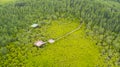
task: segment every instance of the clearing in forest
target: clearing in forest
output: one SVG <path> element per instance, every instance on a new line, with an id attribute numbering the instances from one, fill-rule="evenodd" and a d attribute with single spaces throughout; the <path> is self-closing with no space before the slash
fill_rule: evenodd
<path id="1" fill-rule="evenodd" d="M 38 49 L 39 53 L 40 54 L 36 56 L 32 56 L 28 57 L 27 63 L 28 62 L 27 66 L 31 66 L 31 65 L 35 66 L 39 65 L 41 67 L 70 67 L 68 66 L 73 67 L 93 67 L 97 66 L 102 65 L 100 66 L 105 65 L 101 56 L 100 55 L 99 50 L 95 44 L 95 40 L 92 40 L 91 37 L 86 37 L 84 28 L 84 24 L 81 29 L 60 40 L 59 40 L 56 42 L 52 44 L 48 44 L 42 48 Z M 70 21 L 63 19 L 59 19 L 61 20 L 56 20 L 52 21 L 52 22 L 48 27 L 44 27 L 42 28 L 45 32 L 47 35 L 48 40 L 50 38 L 56 38 L 60 36 L 65 34 L 65 33 L 69 32 L 79 26 L 80 22 L 76 20 Z"/>

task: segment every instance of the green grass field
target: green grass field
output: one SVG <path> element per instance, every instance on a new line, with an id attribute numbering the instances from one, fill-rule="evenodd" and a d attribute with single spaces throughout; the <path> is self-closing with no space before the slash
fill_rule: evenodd
<path id="1" fill-rule="evenodd" d="M 0 0 L 0 4 L 11 3 L 9 2 L 14 2 L 16 0 Z"/>
<path id="2" fill-rule="evenodd" d="M 27 64 L 27 66 L 31 66 L 31 65 L 35 66 L 44 67 L 70 67 L 68 66 L 73 67 L 94 67 L 98 65 L 105 66 L 103 63 L 103 59 L 100 55 L 98 48 L 95 44 L 95 41 L 90 39 L 92 38 L 90 37 L 85 37 L 84 24 L 81 29 L 62 39 L 52 44 L 48 44 L 43 48 L 38 48 L 40 49 L 36 52 L 39 52 L 39 55 L 35 56 L 32 56 L 28 57 Z M 79 21 L 73 20 L 75 21 L 71 21 L 64 19 L 60 19 L 58 20 L 52 21 L 51 25 L 49 25 L 49 27 L 45 29 L 46 28 L 43 28 L 46 33 L 47 34 L 48 34 L 47 38 L 49 39 L 50 38 L 55 38 L 60 37 L 60 36 L 65 34 L 79 26 Z M 37 53 L 34 51 L 32 51 L 36 53 L 31 53 L 33 54 Z M 37 48 L 32 48 L 35 49 Z"/>

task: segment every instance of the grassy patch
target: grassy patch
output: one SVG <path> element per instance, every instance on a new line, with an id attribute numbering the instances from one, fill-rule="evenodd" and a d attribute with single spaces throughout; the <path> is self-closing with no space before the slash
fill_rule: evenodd
<path id="1" fill-rule="evenodd" d="M 27 66 L 31 66 L 32 64 L 32 66 L 47 67 L 94 67 L 98 65 L 104 65 L 103 62 L 102 57 L 101 59 L 100 54 L 98 50 L 97 46 L 95 46 L 95 41 L 90 39 L 92 37 L 85 37 L 84 25 L 80 30 L 73 33 L 67 37 L 64 38 L 58 41 L 53 44 L 46 44 L 48 45 L 43 48 L 40 48 L 38 49 L 39 53 L 39 55 L 35 56 L 36 55 L 32 56 L 29 56 L 27 62 L 28 63 Z M 50 38 L 56 38 L 74 29 L 79 26 L 79 21 L 75 19 L 71 21 L 69 21 L 65 19 L 62 19 L 58 20 L 52 21 L 51 25 L 49 25 L 49 27 L 45 29 L 44 27 L 44 31 L 46 32 L 48 40 Z"/>
<path id="2" fill-rule="evenodd" d="M 6 4 L 4 3 L 14 2 L 16 0 L 0 0 L 0 4 Z"/>

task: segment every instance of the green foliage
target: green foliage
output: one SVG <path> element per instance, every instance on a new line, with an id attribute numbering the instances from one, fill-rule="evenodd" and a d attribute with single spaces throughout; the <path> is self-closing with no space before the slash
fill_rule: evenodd
<path id="1" fill-rule="evenodd" d="M 18 40 L 17 42 L 13 42 L 6 46 L 6 47 L 9 51 L 5 57 L 7 58 L 5 59 L 1 62 L 1 66 L 10 66 L 8 67 L 15 66 L 28 66 L 33 67 L 37 66 L 44 67 L 59 67 L 63 66 L 69 67 L 67 66 L 73 67 L 77 67 L 81 66 L 86 67 L 104 66 L 107 64 L 104 64 L 103 59 L 100 55 L 99 51 L 96 45 L 94 40 L 90 40 L 92 39 L 90 36 L 85 38 L 85 25 L 83 25 L 81 29 L 75 32 L 67 37 L 64 38 L 52 44 L 47 44 L 43 47 L 45 48 L 38 48 L 33 46 L 33 43 L 38 40 L 41 39 L 46 41 L 47 40 L 51 38 L 53 38 L 55 39 L 74 29 L 79 26 L 79 20 L 75 19 L 60 19 L 56 20 L 51 20 L 51 24 L 43 26 L 44 27 L 33 29 L 31 32 L 27 33 L 25 32 L 27 31 L 22 31 L 22 32 L 17 34 L 18 38 Z M 44 35 L 45 38 L 41 38 L 41 34 Z M 41 30 L 43 32 L 41 33 L 40 32 Z M 47 23 L 47 20 L 46 21 Z M 29 37 L 31 38 L 28 38 Z"/>
<path id="2" fill-rule="evenodd" d="M 119 32 L 120 24 L 119 25 L 120 19 L 119 21 L 120 13 L 120 4 L 117 2 L 111 1 L 95 0 L 89 1 L 91 0 L 60 0 L 62 1 L 54 0 L 39 0 L 41 1 L 35 0 L 26 0 L 22 1 L 15 1 L 14 3 L 1 6 L 0 9 L 1 7 L 0 12 L 1 10 L 0 15 L 2 16 L 0 20 L 0 25 L 3 25 L 1 26 L 0 27 L 0 31 L 3 33 L 0 33 L 0 35 L 3 35 L 0 40 L 0 43 L 4 45 L 8 43 L 9 42 L 14 41 L 13 36 L 14 35 L 21 29 L 23 29 L 27 28 L 35 21 L 39 22 L 40 21 L 44 19 L 51 19 L 66 18 L 76 18 L 80 19 L 82 18 L 85 22 L 85 23 L 89 25 L 86 26 L 90 26 L 92 30 L 92 28 L 97 25 L 99 27 L 104 29 L 104 31 L 110 30 L 118 33 Z M 4 40 L 6 42 L 1 42 Z M 93 22 L 91 23 L 89 24 L 89 22 Z M 4 37 L 7 36 L 9 37 Z"/>
<path id="3" fill-rule="evenodd" d="M 6 47 L 2 47 L 0 50 L 0 55 L 4 55 L 3 56 L 7 54 L 8 50 Z"/>
<path id="4" fill-rule="evenodd" d="M 118 66 L 120 62 L 119 63 L 120 57 L 119 59 L 120 52 L 119 54 L 120 48 L 120 30 L 119 32 L 120 26 L 120 1 L 118 0 L 21 0 L 23 1 L 17 0 L 0 0 L 0 51 L 0 60 L 4 60 L 0 63 L 1 66 L 11 66 L 9 67 L 17 66 L 21 66 L 25 64 L 26 63 L 31 66 L 31 65 L 36 66 L 34 65 L 40 63 L 44 66 L 49 66 L 55 62 L 57 66 L 61 62 L 60 59 L 67 59 L 60 55 L 58 59 L 57 57 L 54 53 L 50 53 L 52 54 L 51 58 L 55 58 L 59 61 L 51 59 L 50 58 L 51 62 L 49 62 L 49 54 L 45 52 L 45 50 L 49 52 L 50 48 L 51 52 L 55 50 L 51 48 L 59 47 L 58 54 L 59 55 L 59 51 L 60 52 L 62 46 L 67 45 L 72 43 L 68 43 L 64 43 L 66 41 L 59 41 L 61 42 L 55 45 L 57 46 L 48 46 L 49 48 L 38 49 L 35 47 L 31 46 L 34 42 L 41 39 L 45 41 L 50 38 L 55 38 L 61 35 L 62 34 L 64 34 L 70 30 L 75 26 L 76 27 L 79 24 L 76 22 L 85 22 L 84 27 L 85 27 L 84 31 L 82 29 L 82 32 L 86 32 L 86 35 L 82 34 L 85 34 L 80 32 L 73 36 L 68 36 L 71 38 L 70 42 L 72 42 L 72 37 L 74 40 L 81 40 L 80 42 L 76 41 L 73 40 L 74 45 L 75 44 L 77 43 L 82 43 L 86 41 L 89 43 L 89 38 L 97 41 L 96 43 L 101 49 L 102 58 L 103 56 L 108 67 L 117 67 Z M 91 46 L 92 49 L 90 49 L 92 52 L 89 53 L 89 55 L 92 55 L 92 57 L 87 57 L 86 55 L 88 54 L 84 54 L 85 56 L 85 60 L 82 59 L 83 63 L 88 62 L 91 64 L 90 66 L 93 67 L 94 66 L 91 66 L 95 62 L 94 60 L 90 61 L 85 61 L 94 57 L 94 58 L 98 56 L 99 55 L 95 56 L 92 54 L 97 54 L 92 51 L 96 51 L 98 49 L 92 50 L 95 49 Z M 40 27 L 34 29 L 29 27 L 34 23 L 36 23 L 40 25 Z M 67 22 L 68 22 L 72 23 L 68 29 L 67 27 L 68 26 L 63 24 Z M 69 47 L 67 48 L 71 49 L 71 50 L 75 48 L 80 47 L 81 44 L 78 44 L 77 47 L 72 46 L 72 49 Z M 69 51 L 66 50 L 66 54 L 65 55 L 70 59 L 72 55 L 70 54 L 69 58 L 67 54 Z M 64 20 L 66 19 L 61 19 L 61 18 L 65 18 L 71 20 L 69 21 Z M 46 56 L 41 55 L 42 50 Z M 40 57 L 43 57 L 43 60 L 39 60 Z M 84 36 L 88 37 L 88 40 L 83 37 Z M 57 23 L 59 19 L 62 22 Z M 88 51 L 89 47 L 84 50 Z M 73 55 L 75 51 L 74 49 L 72 53 Z M 35 59 L 34 58 L 33 60 L 34 56 L 38 56 Z M 79 49 L 76 49 L 78 52 L 79 54 Z M 38 63 L 34 60 L 40 61 Z M 63 45 L 58 47 L 59 44 Z M 59 29 L 63 29 L 60 32 Z M 57 32 L 51 32 L 51 30 Z M 86 44 L 85 42 L 86 46 L 88 46 L 87 42 Z M 68 65 L 73 63 L 71 63 L 70 63 L 66 66 L 70 66 Z M 50 29 L 48 28 L 53 25 Z M 76 60 L 79 62 L 80 62 L 80 60 Z M 77 62 L 73 62 L 76 64 L 77 64 Z M 76 54 L 75 58 L 77 55 L 80 56 L 75 53 Z M 31 58 L 32 59 L 27 59 L 27 58 Z M 33 65 L 32 63 L 36 62 Z M 79 35 L 84 35 L 83 36 L 81 36 Z M 88 64 L 89 65 L 85 67 L 87 67 L 90 65 Z M 73 24 L 74 26 L 71 26 Z M 81 50 L 81 51 L 85 52 L 82 50 Z M 74 23 L 71 22 L 73 21 Z M 62 26 L 59 25 L 61 24 Z M 28 62 L 31 61 L 30 63 Z M 66 64 L 68 63 L 63 63 Z"/>

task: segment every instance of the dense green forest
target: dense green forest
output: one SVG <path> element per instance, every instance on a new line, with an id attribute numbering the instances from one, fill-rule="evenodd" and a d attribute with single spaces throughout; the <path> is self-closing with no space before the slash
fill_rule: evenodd
<path id="1" fill-rule="evenodd" d="M 100 53 L 103 58 L 104 62 L 95 66 L 96 67 L 119 67 L 120 65 L 120 0 L 20 0 L 15 0 L 2 4 L 2 0 L 1 0 L 0 7 L 0 60 L 3 60 L 0 62 L 0 66 L 3 67 L 16 66 L 20 67 L 22 66 L 26 66 L 26 63 L 29 63 L 28 66 L 30 66 L 29 60 L 25 60 L 27 59 L 26 55 L 30 55 L 30 58 L 35 56 L 30 54 L 35 52 L 37 56 L 41 54 L 38 53 L 41 52 L 47 49 L 47 47 L 39 48 L 41 49 L 32 46 L 32 45 L 36 40 L 41 39 L 45 41 L 49 38 L 52 37 L 57 37 L 55 36 L 50 36 L 49 34 L 50 32 L 48 31 L 48 27 L 53 24 L 55 27 L 54 23 L 59 22 L 59 23 L 64 22 L 68 24 L 66 25 L 62 28 L 68 30 L 67 25 L 70 26 L 69 25 L 70 24 L 65 22 L 74 22 L 72 25 L 76 22 L 78 24 L 74 24 L 77 26 L 79 24 L 84 22 L 84 36 L 86 37 L 90 37 L 91 40 L 95 41 L 95 45 L 99 50 Z M 50 62 L 50 64 L 46 64 L 49 61 L 46 61 L 42 67 L 60 67 L 58 66 L 51 66 L 49 65 L 55 63 Z M 35 29 L 30 27 L 33 23 L 36 23 L 40 25 L 40 28 Z M 34 66 L 32 67 L 39 65 L 34 61 L 36 64 L 31 65 Z M 94 67 L 94 66 L 87 64 L 89 65 L 85 67 Z M 64 66 L 64 65 L 61 67 L 73 67 L 75 66 Z M 50 31 L 51 30 L 55 31 L 51 27 Z M 57 30 L 57 27 L 53 28 Z M 75 26 L 71 26 L 71 28 L 74 27 Z M 90 41 L 86 40 L 84 40 L 88 42 Z M 80 67 L 81 66 L 77 66 L 75 67 Z M 49 33 L 48 33 L 46 32 L 47 30 Z M 59 35 L 61 34 L 55 33 Z M 32 51 L 29 50 L 33 49 L 32 50 Z M 67 32 L 69 31 L 64 31 Z"/>

